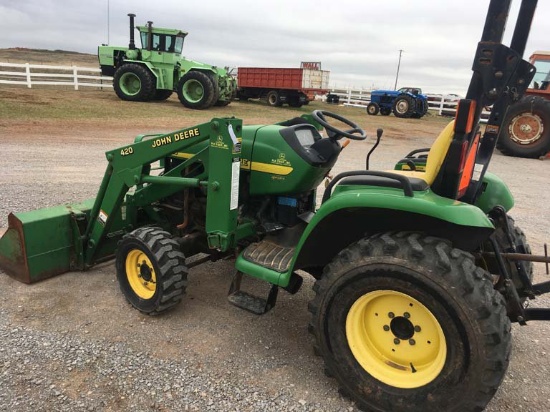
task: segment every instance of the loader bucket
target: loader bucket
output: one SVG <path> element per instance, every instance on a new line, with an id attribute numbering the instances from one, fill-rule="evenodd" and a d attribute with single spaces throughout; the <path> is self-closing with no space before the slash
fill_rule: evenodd
<path id="1" fill-rule="evenodd" d="M 15 279 L 25 283 L 33 283 L 78 268 L 82 266 L 82 243 L 80 235 L 85 230 L 87 218 L 90 210 L 93 205 L 93 198 L 80 204 L 59 206 L 15 214 L 10 213 L 8 217 L 8 229 L 0 239 L 0 268 Z"/>

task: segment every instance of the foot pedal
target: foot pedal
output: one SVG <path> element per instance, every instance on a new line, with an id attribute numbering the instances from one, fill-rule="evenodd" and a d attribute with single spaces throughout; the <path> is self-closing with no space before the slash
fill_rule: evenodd
<path id="1" fill-rule="evenodd" d="M 239 271 L 237 271 L 234 276 L 229 290 L 228 297 L 229 302 L 234 305 L 257 315 L 262 315 L 266 313 L 275 306 L 278 294 L 278 286 L 273 284 L 266 299 L 261 298 L 240 290 L 243 273 Z"/>

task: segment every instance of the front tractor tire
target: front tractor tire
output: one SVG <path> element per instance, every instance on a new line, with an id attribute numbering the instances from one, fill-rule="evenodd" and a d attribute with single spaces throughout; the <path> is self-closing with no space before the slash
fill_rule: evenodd
<path id="1" fill-rule="evenodd" d="M 113 87 L 118 97 L 123 100 L 130 101 L 148 101 L 154 98 L 156 89 L 155 79 L 152 73 L 145 67 L 138 64 L 131 63 L 122 65 L 115 71 L 113 79 Z"/>
<path id="2" fill-rule="evenodd" d="M 409 95 L 405 94 L 400 94 L 395 100 L 392 107 L 392 110 L 395 116 L 401 118 L 410 118 L 414 114 L 415 110 L 415 103 L 413 98 Z"/>
<path id="3" fill-rule="evenodd" d="M 510 107 L 503 125 L 501 134 L 497 143 L 497 147 L 503 154 L 511 156 L 529 158 L 537 158 L 543 156 L 550 151 L 550 101 L 544 99 L 539 97 L 533 97 L 529 96 L 522 99 L 518 102 Z"/>
<path id="4" fill-rule="evenodd" d="M 413 233 L 389 233 L 366 238 L 346 248 L 326 267 L 322 277 L 314 286 L 316 295 L 310 306 L 312 317 L 310 332 L 314 335 L 316 352 L 324 358 L 327 373 L 337 379 L 343 393 L 351 397 L 363 410 L 412 411 L 481 411 L 492 398 L 504 376 L 508 363 L 511 345 L 510 328 L 503 297 L 493 289 L 489 274 L 475 266 L 472 255 L 453 248 L 448 241 Z"/>
<path id="5" fill-rule="evenodd" d="M 177 242 L 171 238 L 169 233 L 154 227 L 145 227 L 136 230 L 126 235 L 120 242 L 117 249 L 116 260 L 117 279 L 121 290 L 128 302 L 137 309 L 144 313 L 152 315 L 159 314 L 173 307 L 180 302 L 185 292 L 187 281 L 187 268 L 185 264 L 185 257 L 180 250 Z"/>
<path id="6" fill-rule="evenodd" d="M 215 86 L 210 78 L 207 74 L 197 71 L 190 71 L 179 80 L 177 87 L 177 92 L 180 102 L 187 108 L 200 110 L 210 108 L 216 102 L 218 94 L 216 93 Z"/>
<path id="7" fill-rule="evenodd" d="M 378 104 L 376 103 L 369 103 L 366 110 L 368 115 L 376 115 L 380 112 L 380 108 Z"/>

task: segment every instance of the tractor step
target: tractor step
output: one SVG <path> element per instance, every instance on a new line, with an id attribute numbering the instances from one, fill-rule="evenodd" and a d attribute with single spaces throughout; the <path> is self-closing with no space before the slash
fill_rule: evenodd
<path id="1" fill-rule="evenodd" d="M 281 273 L 287 271 L 290 265 L 294 252 L 294 248 L 282 246 L 268 240 L 264 240 L 260 242 L 250 244 L 243 252 L 243 258 L 248 261 L 275 271 Z"/>
<path id="2" fill-rule="evenodd" d="M 275 306 L 278 294 L 278 285 L 272 285 L 268 294 L 267 299 L 261 298 L 240 290 L 243 273 L 239 271 L 237 271 L 234 276 L 229 290 L 228 297 L 229 302 L 234 305 L 257 315 L 262 315 L 266 313 Z"/>

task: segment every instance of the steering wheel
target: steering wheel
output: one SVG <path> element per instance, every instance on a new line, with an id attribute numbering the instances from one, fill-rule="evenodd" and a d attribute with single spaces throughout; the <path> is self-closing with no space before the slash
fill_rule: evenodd
<path id="1" fill-rule="evenodd" d="M 353 140 L 365 140 L 367 137 L 366 132 L 355 123 L 337 114 L 331 112 L 320 110 L 316 110 L 312 112 L 312 117 L 322 126 L 326 129 L 329 139 L 338 140 L 343 137 L 346 137 Z M 344 131 L 336 128 L 327 121 L 325 117 L 331 118 L 339 121 L 351 127 L 351 129 Z"/>

